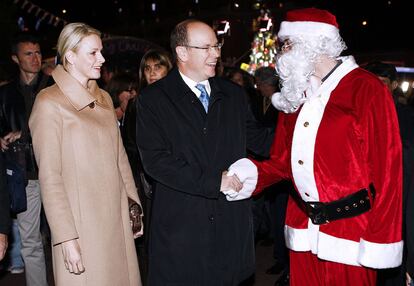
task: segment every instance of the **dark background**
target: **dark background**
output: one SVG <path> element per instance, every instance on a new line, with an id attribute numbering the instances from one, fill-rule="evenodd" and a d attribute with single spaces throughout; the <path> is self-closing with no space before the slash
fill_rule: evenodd
<path id="1" fill-rule="evenodd" d="M 174 25 L 180 21 L 190 17 L 199 18 L 214 26 L 221 20 L 229 20 L 231 25 L 231 34 L 224 37 L 225 43 L 222 53 L 223 61 L 228 65 L 239 65 L 242 61 L 248 62 L 249 49 L 254 35 L 253 22 L 260 14 L 262 10 L 269 10 L 274 23 L 275 33 L 287 10 L 311 6 L 327 9 L 336 15 L 341 33 L 348 47 L 344 54 L 353 54 L 361 61 L 377 59 L 390 61 L 401 66 L 414 66 L 414 57 L 412 51 L 411 13 L 410 1 L 393 0 L 359 1 L 352 0 L 344 1 L 287 1 L 241 0 L 234 1 L 220 0 L 29 0 L 0 0 L 0 63 L 7 63 L 9 59 L 9 39 L 19 29 L 17 24 L 20 16 L 24 21 L 24 29 L 35 30 L 36 24 L 46 11 L 50 13 L 39 25 L 37 31 L 42 36 L 42 47 L 45 58 L 55 56 L 54 46 L 65 21 L 70 22 L 83 21 L 103 32 L 105 37 L 114 36 L 127 36 L 144 39 L 148 42 L 168 49 L 169 34 Z M 151 6 L 156 3 L 156 11 L 152 11 Z M 36 15 L 37 7 L 41 8 L 41 12 Z M 29 12 L 30 5 L 37 5 Z M 367 21 L 367 25 L 362 25 L 362 21 Z M 53 21 L 49 21 L 52 14 Z M 56 17 L 60 17 L 56 24 Z M 64 8 L 67 12 L 63 13 Z"/>

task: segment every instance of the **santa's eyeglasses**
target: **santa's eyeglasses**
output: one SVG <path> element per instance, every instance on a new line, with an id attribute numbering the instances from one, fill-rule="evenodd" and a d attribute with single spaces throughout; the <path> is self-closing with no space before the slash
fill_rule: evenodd
<path id="1" fill-rule="evenodd" d="M 278 54 L 283 53 L 288 51 L 292 49 L 293 44 L 290 40 L 286 39 L 286 40 L 279 42 L 276 48 L 277 55 Z"/>

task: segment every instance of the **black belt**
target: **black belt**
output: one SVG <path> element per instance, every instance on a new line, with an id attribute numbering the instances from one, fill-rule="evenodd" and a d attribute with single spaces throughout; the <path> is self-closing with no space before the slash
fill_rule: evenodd
<path id="1" fill-rule="evenodd" d="M 362 189 L 350 195 L 345 197 L 338 200 L 327 203 L 319 202 L 304 202 L 306 209 L 307 214 L 313 223 L 314 224 L 319 225 L 328 223 L 331 221 L 340 219 L 353 217 L 361 214 L 371 209 L 373 201 L 375 197 L 375 189 L 372 183 L 369 186 L 369 193 L 367 189 Z"/>

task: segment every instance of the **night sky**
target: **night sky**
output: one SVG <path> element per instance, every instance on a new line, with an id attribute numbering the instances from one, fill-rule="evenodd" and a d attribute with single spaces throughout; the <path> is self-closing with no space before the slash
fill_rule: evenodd
<path id="1" fill-rule="evenodd" d="M 33 30 L 40 17 L 46 11 L 69 22 L 82 21 L 94 26 L 106 34 L 132 36 L 145 39 L 168 49 L 168 39 L 170 31 L 175 24 L 191 16 L 205 21 L 210 24 L 223 19 L 229 20 L 231 24 L 231 35 L 225 39 L 224 55 L 238 57 L 250 48 L 254 33 L 251 28 L 253 19 L 258 17 L 261 9 L 268 9 L 274 21 L 276 30 L 286 11 L 293 8 L 314 6 L 327 9 L 335 14 L 340 27 L 341 34 L 348 46 L 347 54 L 385 53 L 412 49 L 412 34 L 410 29 L 412 14 L 408 1 L 395 0 L 357 1 L 353 0 L 345 1 L 263 1 L 241 0 L 237 1 L 215 0 L 82 0 L 30 0 L 27 5 L 35 5 L 42 8 L 42 12 L 35 15 L 36 8 L 28 11 L 29 6 L 21 7 L 25 0 L 1 0 L 0 21 L 1 26 L 0 33 L 6 31 L 6 36 L 17 29 L 17 19 L 22 16 L 26 28 Z M 54 53 L 51 49 L 64 23 L 60 22 L 56 25 L 48 24 L 47 18 L 39 25 L 38 30 L 48 42 L 45 53 Z M 2 42 L 1 59 L 3 60 L 6 42 Z M 156 11 L 152 10 L 154 3 Z M 363 25 L 364 20 L 367 24 Z"/>

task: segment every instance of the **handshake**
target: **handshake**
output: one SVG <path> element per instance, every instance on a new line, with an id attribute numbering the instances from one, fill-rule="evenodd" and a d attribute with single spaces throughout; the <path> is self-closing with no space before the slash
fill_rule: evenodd
<path id="1" fill-rule="evenodd" d="M 235 201 L 250 198 L 252 194 L 256 187 L 258 177 L 258 173 L 257 168 L 253 162 L 246 158 L 244 158 L 237 161 L 231 165 L 227 171 L 223 173 L 220 191 L 225 195 L 228 201 Z"/>

